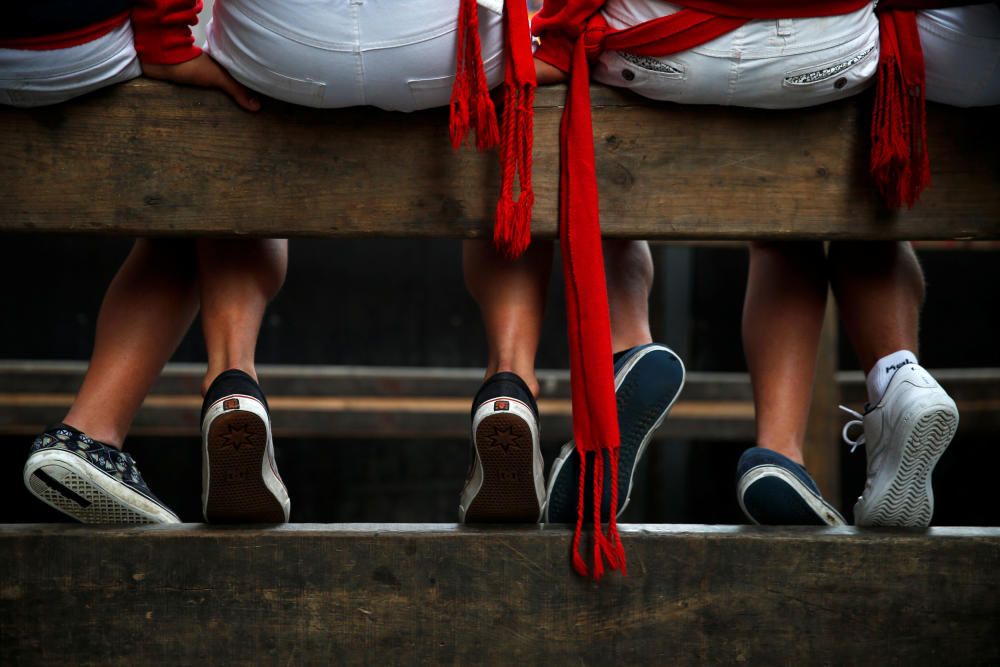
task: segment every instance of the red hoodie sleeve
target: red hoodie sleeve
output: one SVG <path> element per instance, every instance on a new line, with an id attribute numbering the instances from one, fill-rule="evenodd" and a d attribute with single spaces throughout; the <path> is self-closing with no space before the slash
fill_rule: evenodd
<path id="1" fill-rule="evenodd" d="M 545 0 L 541 9 L 532 21 L 532 33 L 541 38 L 541 43 L 534 56 L 565 72 L 569 71 L 573 45 L 576 39 L 582 32 L 589 18 L 599 11 L 604 5 L 606 0 Z"/>
<path id="2" fill-rule="evenodd" d="M 194 39 L 190 27 L 198 22 L 197 16 L 203 6 L 201 0 L 135 0 L 131 15 L 131 20 L 134 33 L 135 47 L 140 60 L 144 63 L 169 65 L 182 63 L 201 55 L 201 49 L 194 45 Z"/>

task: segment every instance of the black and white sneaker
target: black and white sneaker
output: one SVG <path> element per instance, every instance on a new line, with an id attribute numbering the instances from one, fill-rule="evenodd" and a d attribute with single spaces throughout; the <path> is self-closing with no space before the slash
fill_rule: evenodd
<path id="1" fill-rule="evenodd" d="M 640 461 L 655 431 L 663 422 L 682 390 L 685 378 L 685 370 L 681 359 L 670 349 L 660 344 L 653 343 L 634 347 L 615 356 L 615 386 L 620 438 L 618 477 L 619 493 L 616 516 L 620 516 L 628 504 Z M 563 446 L 550 472 L 544 519 L 546 523 L 575 523 L 577 519 L 580 459 L 573 440 Z M 611 513 L 611 483 L 604 483 L 601 510 L 602 521 L 609 521 Z M 585 485 L 585 507 L 591 507 L 592 484 Z M 605 451 L 605 470 L 610 470 L 610 455 Z M 590 522 L 590 511 L 585 514 L 585 520 Z M 592 477 L 593 466 L 587 465 Z"/>
<path id="2" fill-rule="evenodd" d="M 267 401 L 258 384 L 245 372 L 233 369 L 223 372 L 213 381 L 205 396 L 202 413 L 203 490 L 203 512 L 207 522 L 281 523 L 289 521 L 290 501 L 286 488 L 277 471 Z"/>
<path id="3" fill-rule="evenodd" d="M 179 518 L 151 492 L 130 455 L 89 437 L 78 430 L 64 424 L 60 424 L 39 435 L 33 443 L 23 473 L 24 482 L 31 493 L 47 504 L 81 522 L 100 524 L 129 524 L 180 523 Z"/>
<path id="4" fill-rule="evenodd" d="M 472 415 L 472 461 L 467 481 L 460 498 L 459 521 L 465 523 L 507 522 L 512 523 L 538 523 L 544 498 L 544 464 L 540 449 L 537 404 L 527 385 L 515 373 L 501 372 L 492 376 L 482 385 L 473 402 Z"/>

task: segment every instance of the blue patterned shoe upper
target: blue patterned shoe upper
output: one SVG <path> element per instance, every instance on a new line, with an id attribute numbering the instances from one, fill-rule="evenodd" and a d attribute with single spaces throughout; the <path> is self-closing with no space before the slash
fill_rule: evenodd
<path id="1" fill-rule="evenodd" d="M 142 477 L 135 462 L 130 455 L 108 445 L 93 439 L 76 429 L 64 424 L 60 424 L 47 430 L 36 438 L 30 448 L 29 455 L 44 450 L 62 450 L 73 453 L 94 467 L 152 500 L 163 507 L 162 502 L 152 493 Z"/>

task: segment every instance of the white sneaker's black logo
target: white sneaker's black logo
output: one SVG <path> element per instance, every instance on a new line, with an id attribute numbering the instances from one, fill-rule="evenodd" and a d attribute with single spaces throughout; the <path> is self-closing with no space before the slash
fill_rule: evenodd
<path id="1" fill-rule="evenodd" d="M 917 362 L 907 359 L 897 364 L 886 367 L 886 374 L 891 374 L 903 367 L 907 365 L 912 365 Z"/>

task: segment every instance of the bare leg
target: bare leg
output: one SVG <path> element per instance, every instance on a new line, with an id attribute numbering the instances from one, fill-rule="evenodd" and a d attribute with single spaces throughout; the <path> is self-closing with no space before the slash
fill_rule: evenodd
<path id="1" fill-rule="evenodd" d="M 256 379 L 254 362 L 256 344 L 267 303 L 276 295 L 283 283 L 286 275 L 288 246 L 286 239 L 233 240 L 229 239 L 200 239 L 197 246 L 197 256 L 204 337 L 208 354 L 208 370 L 203 383 L 203 394 L 221 372 L 231 369 L 240 369 Z"/>
<path id="2" fill-rule="evenodd" d="M 190 326 L 198 308 L 194 263 L 194 248 L 192 242 L 139 239 L 108 288 L 98 317 L 93 355 L 81 389 L 63 422 L 98 440 L 120 449 L 134 417 L 156 378 Z"/>
<path id="3" fill-rule="evenodd" d="M 906 242 L 831 242 L 829 257 L 831 282 L 844 326 L 866 374 L 882 356 L 904 349 L 917 353 L 919 314 L 924 298 L 924 282 L 922 272 L 911 245 Z"/>
<path id="4" fill-rule="evenodd" d="M 551 272 L 553 243 L 534 241 L 521 258 L 511 261 L 498 252 L 488 240 L 469 240 L 463 244 L 463 268 L 467 288 L 480 307 L 488 345 L 487 377 L 501 371 L 513 372 L 522 378 L 534 395 L 538 396 L 539 386 L 535 372 L 535 358 L 540 339 L 546 292 Z"/>
<path id="5" fill-rule="evenodd" d="M 816 359 L 827 294 L 826 260 L 822 243 L 753 243 L 750 247 L 750 267 L 742 326 L 744 349 L 752 381 L 756 416 L 758 446 L 774 450 L 799 463 L 803 462 L 803 447 L 816 364 Z"/>
<path id="6" fill-rule="evenodd" d="M 649 324 L 648 301 L 653 282 L 654 269 L 650 250 L 647 241 L 621 240 L 605 240 L 603 246 L 610 315 L 613 352 L 619 352 L 635 346 L 652 342 Z"/>

